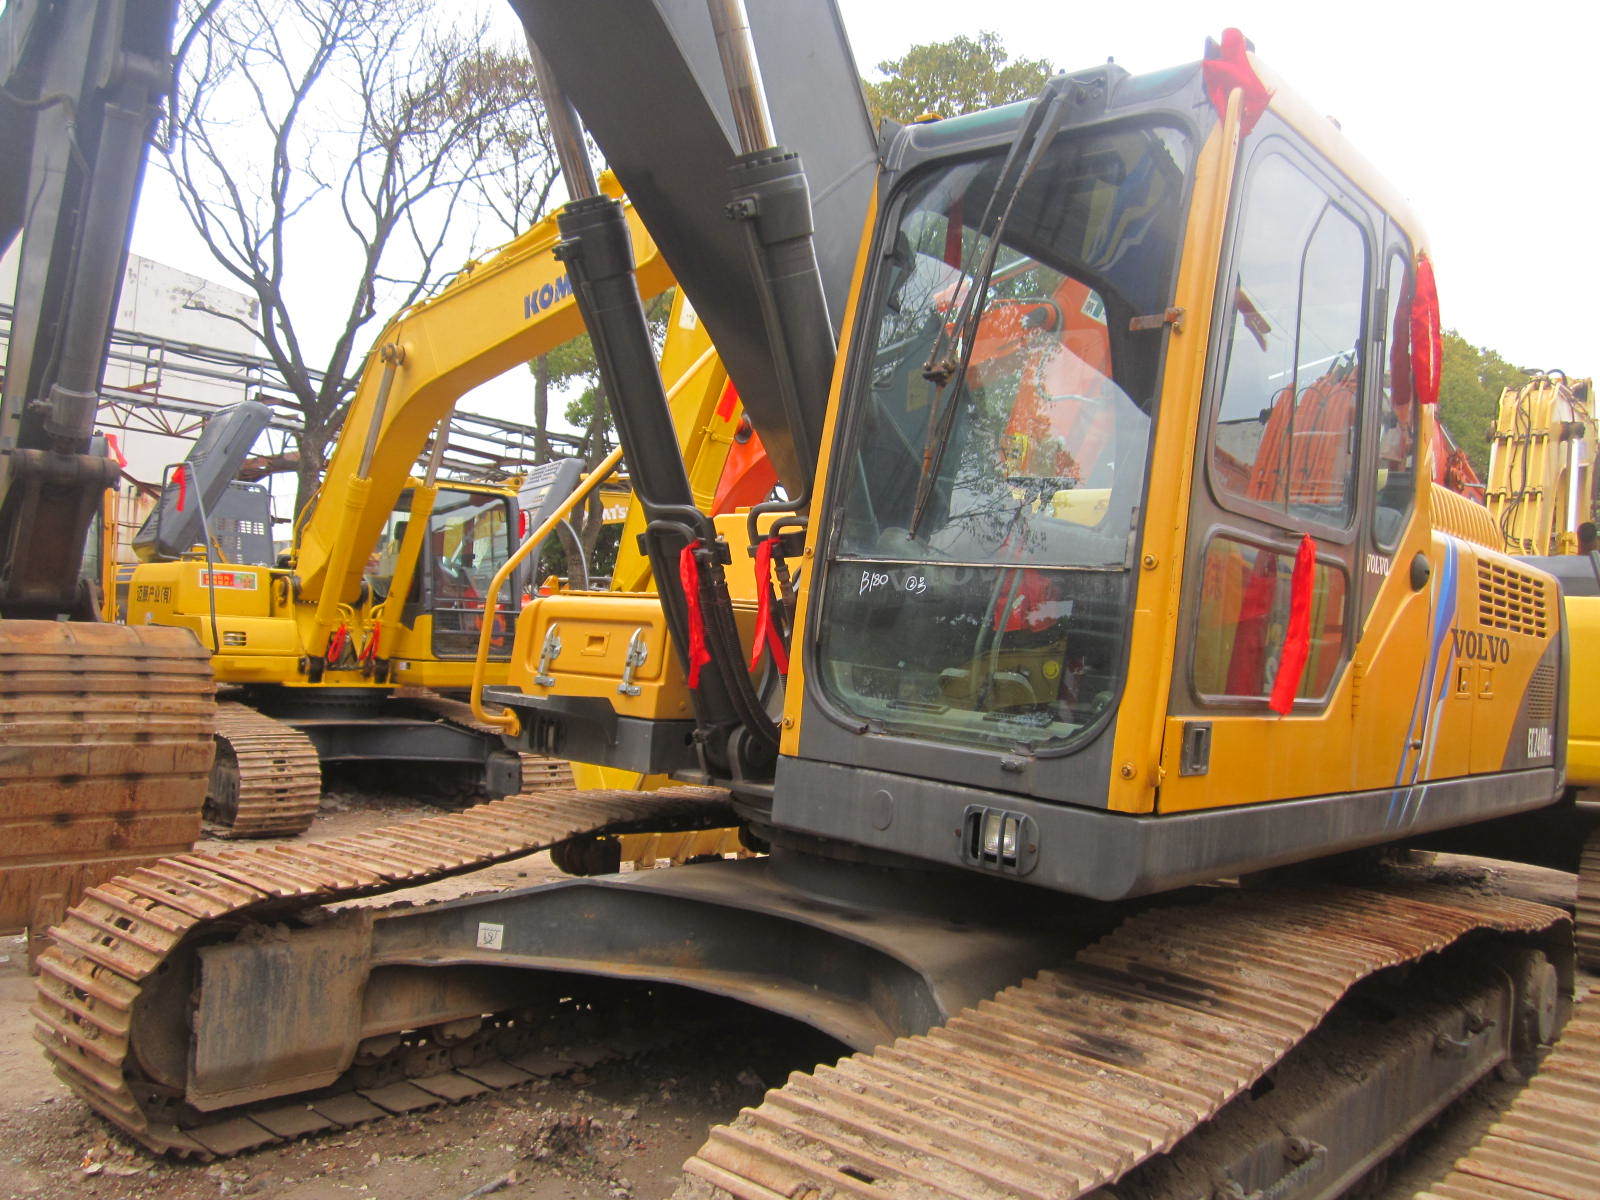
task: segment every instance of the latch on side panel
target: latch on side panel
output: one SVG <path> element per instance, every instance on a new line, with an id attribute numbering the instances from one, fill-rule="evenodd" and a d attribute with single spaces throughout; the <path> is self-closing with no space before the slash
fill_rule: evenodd
<path id="1" fill-rule="evenodd" d="M 648 646 L 645 639 L 645 627 L 641 626 L 635 629 L 628 643 L 622 676 L 616 690 L 620 694 L 631 697 L 639 696 L 641 689 L 633 681 L 635 671 L 644 665 L 648 658 Z"/>
<path id="2" fill-rule="evenodd" d="M 1179 772 L 1180 776 L 1201 776 L 1208 773 L 1212 738 L 1212 724 L 1208 721 L 1186 721 L 1183 726 L 1181 743 Z"/>
<path id="3" fill-rule="evenodd" d="M 561 653 L 562 645 L 559 636 L 559 625 L 553 622 L 548 628 L 543 642 L 533 682 L 540 686 L 553 687 L 557 681 L 549 672 L 554 659 Z"/>

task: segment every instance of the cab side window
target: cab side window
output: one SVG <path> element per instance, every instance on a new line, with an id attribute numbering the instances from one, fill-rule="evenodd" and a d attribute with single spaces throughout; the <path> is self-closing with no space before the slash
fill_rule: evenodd
<path id="1" fill-rule="evenodd" d="M 1407 258 L 1397 252 L 1390 255 L 1385 286 L 1383 373 L 1376 404 L 1378 431 L 1376 501 L 1373 517 L 1373 539 L 1384 550 L 1393 549 L 1410 514 L 1415 499 L 1416 427 L 1416 405 L 1411 401 L 1409 335 L 1406 323 L 1410 310 L 1411 285 Z"/>
<path id="2" fill-rule="evenodd" d="M 1353 513 L 1362 372 L 1360 354 L 1368 264 L 1367 242 L 1360 225 L 1334 201 L 1324 187 L 1282 154 L 1272 153 L 1255 163 L 1249 179 L 1228 296 L 1233 304 L 1220 399 L 1210 450 L 1210 475 L 1214 491 L 1223 505 L 1295 529 L 1314 524 L 1339 529 L 1348 527 Z"/>

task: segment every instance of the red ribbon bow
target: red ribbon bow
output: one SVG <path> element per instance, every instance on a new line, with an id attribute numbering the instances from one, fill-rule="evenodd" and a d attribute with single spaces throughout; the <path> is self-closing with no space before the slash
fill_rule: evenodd
<path id="1" fill-rule="evenodd" d="M 690 688 L 698 688 L 701 668 L 712 659 L 706 648 L 704 620 L 700 604 L 699 567 L 695 555 L 696 545 L 685 545 L 680 554 L 679 571 L 687 608 L 689 641 L 687 683 Z"/>
<path id="2" fill-rule="evenodd" d="M 176 487 L 176 511 L 180 513 L 184 510 L 186 497 L 186 471 L 183 464 L 179 464 L 174 470 L 174 483 Z"/>
<path id="3" fill-rule="evenodd" d="M 1203 80 L 1208 95 L 1219 116 L 1225 115 L 1229 96 L 1236 87 L 1242 91 L 1240 130 L 1242 135 L 1248 135 L 1267 108 L 1271 95 L 1247 58 L 1246 38 L 1237 28 L 1228 28 L 1223 33 L 1217 57 L 1208 57 L 1203 63 Z"/>
<path id="4" fill-rule="evenodd" d="M 1291 711 L 1303 678 L 1309 655 L 1310 621 L 1315 565 L 1316 542 L 1309 534 L 1304 534 L 1298 548 L 1291 582 L 1290 613 L 1284 644 L 1269 703 L 1271 709 L 1282 716 Z"/>
<path id="5" fill-rule="evenodd" d="M 379 650 L 381 631 L 381 623 L 375 621 L 372 627 L 370 635 L 365 645 L 358 656 L 358 661 L 363 664 L 369 663 L 375 659 Z"/>
<path id="6" fill-rule="evenodd" d="M 1442 340 L 1438 297 L 1432 263 L 1425 253 L 1416 258 L 1415 283 L 1411 309 L 1411 323 L 1410 338 L 1414 395 L 1420 404 L 1427 405 L 1435 404 L 1439 399 L 1442 353 Z"/>
<path id="7" fill-rule="evenodd" d="M 337 663 L 349 639 L 349 630 L 346 624 L 341 623 L 330 637 L 327 649 L 326 661 L 331 665 Z"/>
<path id="8" fill-rule="evenodd" d="M 771 577 L 773 553 L 776 544 L 780 539 L 776 534 L 763 539 L 758 543 L 755 558 L 755 569 L 758 603 L 755 635 L 750 664 L 750 671 L 757 670 L 763 649 L 768 649 L 780 674 L 787 675 L 789 668 L 788 654 L 775 623 Z"/>

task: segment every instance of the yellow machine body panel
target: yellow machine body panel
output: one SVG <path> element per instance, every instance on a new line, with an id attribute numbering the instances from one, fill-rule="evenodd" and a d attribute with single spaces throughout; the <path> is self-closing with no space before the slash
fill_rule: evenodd
<path id="1" fill-rule="evenodd" d="M 518 615 L 515 657 L 510 665 L 508 684 L 530 695 L 558 695 L 564 698 L 592 698 L 607 701 L 618 716 L 651 720 L 687 720 L 693 715 L 684 670 L 669 640 L 659 600 L 654 592 L 642 593 L 564 591 L 535 600 Z M 754 632 L 756 606 L 753 600 L 735 600 L 735 614 L 742 638 L 748 643 Z"/>
<path id="2" fill-rule="evenodd" d="M 1563 608 L 1572 647 L 1572 666 L 1568 672 L 1568 690 L 1567 783 L 1570 788 L 1600 788 L 1600 671 L 1593 670 L 1593 664 L 1600 659 L 1600 596 L 1582 596 L 1566 595 Z"/>

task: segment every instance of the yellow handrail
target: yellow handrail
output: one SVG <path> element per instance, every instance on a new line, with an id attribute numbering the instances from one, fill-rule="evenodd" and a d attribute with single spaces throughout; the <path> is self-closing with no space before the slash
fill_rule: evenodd
<path id="1" fill-rule="evenodd" d="M 477 720 L 499 728 L 504 735 L 514 737 L 521 730 L 520 721 L 511 710 L 488 713 L 482 706 L 482 689 L 500 591 L 516 567 L 613 471 L 624 457 L 620 445 L 588 474 L 569 497 L 526 539 L 494 576 L 485 599 L 485 609 L 471 682 L 470 703 L 472 713 Z M 665 393 L 669 403 L 715 356 L 715 348 L 710 346 L 701 354 Z"/>
<path id="2" fill-rule="evenodd" d="M 620 446 L 614 450 L 584 478 L 573 492 L 513 553 L 492 579 L 487 596 L 471 684 L 471 710 L 477 720 L 497 727 L 510 737 L 520 732 L 520 720 L 509 710 L 489 714 L 483 707 L 481 695 L 500 591 L 515 568 L 606 478 L 613 472 L 624 456 Z"/>

